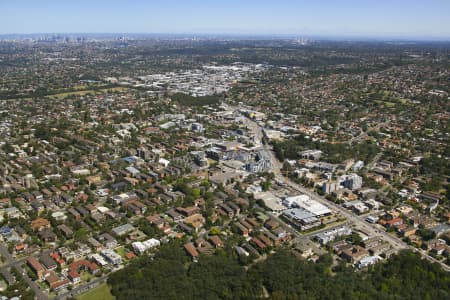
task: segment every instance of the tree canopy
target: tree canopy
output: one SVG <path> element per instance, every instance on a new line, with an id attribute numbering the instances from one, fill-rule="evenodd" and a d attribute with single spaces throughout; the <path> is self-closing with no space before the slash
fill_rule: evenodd
<path id="1" fill-rule="evenodd" d="M 271 299 L 448 299 L 450 295 L 450 276 L 438 266 L 421 259 L 419 255 L 409 251 L 404 251 L 394 256 L 384 263 L 380 263 L 364 271 L 357 271 L 341 263 L 333 267 L 330 255 L 322 256 L 317 263 L 300 260 L 289 251 L 283 250 L 270 256 L 264 261 L 256 263 L 247 270 L 233 258 L 226 256 L 222 253 L 210 256 L 201 256 L 197 263 L 193 263 L 177 245 L 170 245 L 163 248 L 154 258 L 144 257 L 137 260 L 122 270 L 115 273 L 109 278 L 109 283 L 112 287 L 112 293 L 119 299 L 260 299 L 265 293 Z"/>
<path id="2" fill-rule="evenodd" d="M 186 106 L 194 106 L 213 105 L 219 103 L 220 97 L 215 95 L 207 96 L 202 96 L 196 97 L 182 93 L 177 93 L 173 95 L 172 94 L 171 99 L 174 101 Z"/>

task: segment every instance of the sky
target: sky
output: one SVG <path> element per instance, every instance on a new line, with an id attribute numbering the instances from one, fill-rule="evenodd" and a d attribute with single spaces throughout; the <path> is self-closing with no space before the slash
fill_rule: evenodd
<path id="1" fill-rule="evenodd" d="M 120 33 L 227 34 L 257 34 L 272 35 L 279 34 L 309 36 L 352 36 L 390 38 L 395 37 L 401 38 L 450 39 L 450 0 L 270 0 L 120 0 L 0 0 L 0 34 L 27 33 Z"/>

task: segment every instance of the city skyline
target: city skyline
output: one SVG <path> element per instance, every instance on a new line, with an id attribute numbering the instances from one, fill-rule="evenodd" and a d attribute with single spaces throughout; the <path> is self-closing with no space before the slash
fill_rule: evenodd
<path id="1" fill-rule="evenodd" d="M 173 34 L 221 34 L 244 35 L 292 35 L 353 38 L 357 37 L 372 38 L 402 38 L 450 40 L 450 2 L 438 0 L 424 2 L 420 1 L 378 1 L 374 4 L 367 1 L 323 1 L 319 4 L 306 1 L 283 1 L 275 3 L 270 1 L 247 1 L 243 3 L 234 0 L 223 3 L 212 1 L 135 1 L 126 4 L 119 1 L 99 1 L 91 2 L 83 0 L 71 4 L 48 0 L 37 3 L 30 1 L 0 2 L 0 34 L 65 33 L 150 33 Z"/>

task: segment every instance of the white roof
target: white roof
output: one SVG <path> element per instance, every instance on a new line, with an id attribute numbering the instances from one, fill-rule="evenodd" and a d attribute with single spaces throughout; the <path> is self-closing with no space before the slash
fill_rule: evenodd
<path id="1" fill-rule="evenodd" d="M 133 241 L 132 246 L 137 252 L 142 253 L 149 249 L 160 245 L 160 241 L 156 239 L 152 238 L 143 242 L 134 242 Z"/>
<path id="2" fill-rule="evenodd" d="M 325 215 L 331 213 L 331 210 L 324 205 L 314 200 L 310 199 L 309 198 L 309 197 L 305 195 L 300 195 L 295 197 L 295 203 L 300 207 L 310 212 L 316 216 Z"/>
<path id="3" fill-rule="evenodd" d="M 101 206 L 96 208 L 98 209 L 97 210 L 101 213 L 105 213 L 109 211 L 109 208 Z"/>
<path id="4" fill-rule="evenodd" d="M 102 266 L 108 265 L 107 264 L 106 260 L 102 259 L 104 258 L 100 256 L 101 255 L 95 253 L 95 254 L 90 255 L 90 257 L 96 261 L 96 262 Z"/>
<path id="5" fill-rule="evenodd" d="M 65 216 L 65 213 L 61 211 L 57 211 L 57 212 L 52 213 L 52 217 L 55 218 Z"/>
<path id="6" fill-rule="evenodd" d="M 168 166 L 170 162 L 170 161 L 163 158 L 160 158 L 158 161 L 158 163 L 163 164 L 161 165 Z"/>
<path id="7" fill-rule="evenodd" d="M 299 196 L 286 197 L 284 201 L 286 203 L 290 206 L 293 206 L 291 205 L 295 204 L 299 206 L 300 206 L 300 202 L 309 200 L 309 196 L 305 195 L 297 195 Z"/>

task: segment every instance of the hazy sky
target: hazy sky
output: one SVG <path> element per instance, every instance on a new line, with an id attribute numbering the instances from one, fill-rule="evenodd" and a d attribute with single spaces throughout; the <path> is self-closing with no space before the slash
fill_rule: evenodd
<path id="1" fill-rule="evenodd" d="M 0 34 L 11 33 L 40 33 L 69 32 L 124 33 L 128 32 L 139 33 L 221 33 L 244 34 L 284 34 L 342 36 L 413 37 L 450 39 L 450 0 L 274 0 L 270 1 L 260 0 L 120 0 L 0 0 Z"/>

